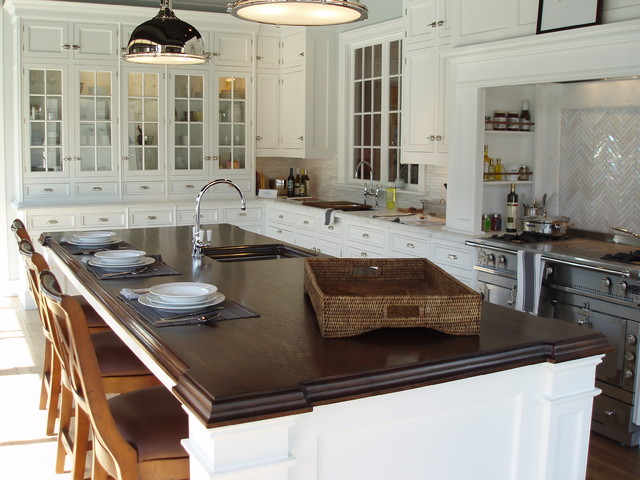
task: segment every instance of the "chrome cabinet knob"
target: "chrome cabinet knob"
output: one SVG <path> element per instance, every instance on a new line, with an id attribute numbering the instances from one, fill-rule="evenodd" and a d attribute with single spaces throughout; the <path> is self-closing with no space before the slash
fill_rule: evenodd
<path id="1" fill-rule="evenodd" d="M 629 345 L 634 345 L 637 343 L 637 339 L 633 334 L 629 334 L 626 338 L 626 343 Z"/>
<path id="2" fill-rule="evenodd" d="M 620 281 L 618 284 L 618 289 L 620 294 L 625 296 L 628 289 L 628 283 L 625 281 Z"/>
<path id="3" fill-rule="evenodd" d="M 606 292 L 610 291 L 610 290 L 612 283 L 611 279 L 608 277 L 603 277 L 601 280 L 601 290 L 602 290 Z"/>
<path id="4" fill-rule="evenodd" d="M 633 378 L 634 376 L 634 375 L 633 371 L 629 369 L 625 369 L 623 373 L 623 377 L 628 380 Z"/>

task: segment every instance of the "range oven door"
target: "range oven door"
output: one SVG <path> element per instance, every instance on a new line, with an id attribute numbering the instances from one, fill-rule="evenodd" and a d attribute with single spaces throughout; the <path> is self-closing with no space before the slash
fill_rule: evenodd
<path id="1" fill-rule="evenodd" d="M 491 269 L 478 266 L 473 267 L 477 273 L 477 290 L 483 295 L 483 299 L 491 303 L 511 308 L 515 308 L 517 289 L 517 281 L 515 275 L 505 272 L 497 272 Z"/>

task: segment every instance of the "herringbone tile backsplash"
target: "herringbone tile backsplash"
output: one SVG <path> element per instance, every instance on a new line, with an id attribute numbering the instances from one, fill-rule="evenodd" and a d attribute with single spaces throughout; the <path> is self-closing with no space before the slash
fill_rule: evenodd
<path id="1" fill-rule="evenodd" d="M 575 228 L 613 234 L 610 226 L 620 226 L 640 233 L 640 107 L 623 108 L 563 110 L 560 161 L 559 165 L 560 185 L 559 198 L 560 214 L 569 216 Z"/>

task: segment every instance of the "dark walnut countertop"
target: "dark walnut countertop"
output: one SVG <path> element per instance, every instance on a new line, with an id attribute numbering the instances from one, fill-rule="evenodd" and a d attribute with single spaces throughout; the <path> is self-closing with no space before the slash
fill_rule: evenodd
<path id="1" fill-rule="evenodd" d="M 427 329 L 383 329 L 347 339 L 324 339 L 319 333 L 313 308 L 303 289 L 304 258 L 240 262 L 220 262 L 206 258 L 198 265 L 191 259 L 191 226 L 124 230 L 120 232 L 122 239 L 151 254 L 161 253 L 164 261 L 183 275 L 98 281 L 82 264 L 78 255 L 69 255 L 58 243 L 63 233 L 42 235 L 41 242 L 52 250 L 77 278 L 110 313 L 176 382 L 173 393 L 208 426 L 226 425 L 309 411 L 318 405 L 419 387 L 544 362 L 562 362 L 607 352 L 606 338 L 601 333 L 555 320 L 536 317 L 487 303 L 483 304 L 480 335 L 460 337 L 446 335 Z M 117 296 L 122 287 L 141 288 L 172 281 L 196 281 L 214 284 L 230 299 L 260 314 L 257 318 L 238 319 L 207 325 L 156 328 L 141 318 Z M 226 224 L 213 226 L 215 246 L 278 243 L 273 240 Z"/>

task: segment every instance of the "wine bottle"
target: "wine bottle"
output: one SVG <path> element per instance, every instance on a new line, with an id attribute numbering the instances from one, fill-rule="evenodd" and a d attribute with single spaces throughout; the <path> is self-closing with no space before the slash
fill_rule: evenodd
<path id="1" fill-rule="evenodd" d="M 305 174 L 305 169 L 302 169 L 301 175 L 300 175 L 299 196 L 302 197 L 306 197 L 307 195 L 306 184 L 304 180 Z"/>
<path id="2" fill-rule="evenodd" d="M 311 196 L 311 183 L 310 179 L 308 175 L 308 169 L 304 169 L 303 181 L 305 188 L 305 195 L 307 196 Z"/>
<path id="3" fill-rule="evenodd" d="M 294 196 L 298 197 L 299 195 L 300 197 L 300 187 L 301 179 L 300 175 L 299 168 L 296 168 L 296 173 L 294 181 Z"/>
<path id="4" fill-rule="evenodd" d="M 519 119 L 520 123 L 519 127 L 520 131 L 530 131 L 531 127 L 531 119 L 529 109 L 529 101 L 525 100 L 522 103 L 522 110 L 520 114 L 520 118 Z"/>
<path id="5" fill-rule="evenodd" d="M 510 184 L 510 191 L 507 196 L 507 203 L 506 226 L 506 232 L 513 233 L 517 232 L 518 201 L 518 196 L 515 191 L 515 184 Z"/>
<path id="6" fill-rule="evenodd" d="M 293 174 L 293 168 L 290 168 L 290 172 L 288 177 L 287 180 L 287 197 L 293 197 L 295 194 L 295 180 Z"/>

